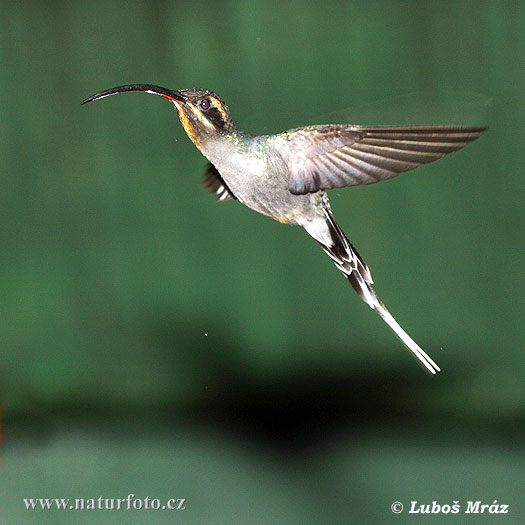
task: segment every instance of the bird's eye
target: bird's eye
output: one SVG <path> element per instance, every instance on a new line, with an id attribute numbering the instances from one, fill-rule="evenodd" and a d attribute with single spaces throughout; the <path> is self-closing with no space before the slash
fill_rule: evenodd
<path id="1" fill-rule="evenodd" d="M 209 109 L 211 105 L 211 103 L 209 99 L 207 98 L 205 98 L 201 100 L 199 104 L 200 104 L 200 108 L 205 111 Z"/>

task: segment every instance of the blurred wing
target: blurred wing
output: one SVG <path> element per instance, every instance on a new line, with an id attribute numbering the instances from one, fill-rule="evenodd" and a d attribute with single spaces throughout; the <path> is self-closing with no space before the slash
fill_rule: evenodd
<path id="1" fill-rule="evenodd" d="M 209 162 L 202 179 L 203 184 L 207 190 L 209 192 L 217 196 L 217 201 L 220 202 L 236 199 L 236 198 L 228 187 L 219 173 L 213 164 Z"/>
<path id="2" fill-rule="evenodd" d="M 319 190 L 374 183 L 394 177 L 400 173 L 413 169 L 422 164 L 432 162 L 446 154 L 457 150 L 479 137 L 486 128 L 470 126 L 400 126 L 370 127 L 335 125 L 322 125 L 290 130 L 282 135 L 288 140 L 291 152 L 289 159 L 289 188 L 292 194 L 303 194 L 315 192 Z"/>

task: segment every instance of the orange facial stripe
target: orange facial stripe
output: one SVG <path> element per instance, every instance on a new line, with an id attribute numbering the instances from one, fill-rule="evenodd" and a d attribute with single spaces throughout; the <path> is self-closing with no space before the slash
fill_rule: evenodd
<path id="1" fill-rule="evenodd" d="M 176 101 L 172 99 L 173 102 L 177 109 L 180 121 L 185 131 L 190 139 L 195 143 L 195 136 L 189 120 L 184 112 L 181 108 L 177 101 Z"/>

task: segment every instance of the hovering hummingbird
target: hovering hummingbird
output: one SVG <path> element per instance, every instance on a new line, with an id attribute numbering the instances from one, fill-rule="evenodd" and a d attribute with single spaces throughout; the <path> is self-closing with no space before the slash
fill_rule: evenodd
<path id="1" fill-rule="evenodd" d="M 383 319 L 430 373 L 434 374 L 441 369 L 407 334 L 388 311 L 372 287 L 373 281 L 368 267 L 333 217 L 326 191 L 333 188 L 369 184 L 392 178 L 421 164 L 428 163 L 457 150 L 479 137 L 486 128 L 477 126 L 392 126 L 370 127 L 351 125 L 315 125 L 293 129 L 274 135 L 254 136 L 238 130 L 231 119 L 229 109 L 217 94 L 208 90 L 195 88 L 175 91 L 149 84 L 133 84 L 108 89 L 85 99 L 83 104 L 118 93 L 136 91 L 160 95 L 173 103 L 186 133 L 209 162 L 202 181 L 208 191 L 216 195 L 220 202 L 234 199 L 262 214 L 284 223 L 302 226 L 320 245 L 351 284 L 362 299 Z"/>

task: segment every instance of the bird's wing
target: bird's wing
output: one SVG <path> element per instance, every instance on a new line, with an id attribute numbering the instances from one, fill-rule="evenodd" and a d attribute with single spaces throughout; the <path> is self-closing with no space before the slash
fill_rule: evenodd
<path id="1" fill-rule="evenodd" d="M 209 163 L 203 175 L 202 181 L 207 191 L 217 196 L 217 201 L 220 202 L 236 199 L 236 198 L 227 185 L 218 171 L 212 163 Z"/>
<path id="2" fill-rule="evenodd" d="M 457 150 L 479 137 L 486 128 L 473 126 L 398 126 L 368 127 L 337 125 L 321 125 L 291 130 L 280 135 L 289 143 L 290 153 L 288 162 L 289 172 L 288 184 L 290 192 L 294 194 L 312 193 L 319 190 L 374 183 L 394 177 L 400 173 L 413 169 L 422 164 L 432 162 L 446 154 Z"/>

